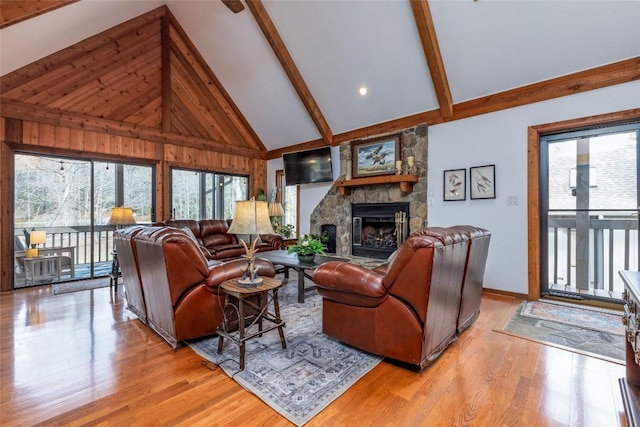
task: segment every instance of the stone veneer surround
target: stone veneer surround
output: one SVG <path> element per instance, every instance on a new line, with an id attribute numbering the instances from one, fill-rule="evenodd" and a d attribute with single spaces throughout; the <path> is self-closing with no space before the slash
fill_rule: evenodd
<path id="1" fill-rule="evenodd" d="M 319 235 L 322 224 L 336 224 L 336 255 L 345 256 L 351 255 L 351 203 L 376 203 L 409 202 L 410 217 L 409 234 L 418 230 L 425 225 L 427 216 L 427 124 L 422 124 L 415 127 L 402 130 L 403 137 L 402 160 L 406 163 L 406 157 L 413 155 L 418 182 L 414 184 L 412 193 L 402 194 L 398 184 L 385 184 L 353 187 L 350 196 L 340 196 L 337 187 L 333 185 L 311 214 L 310 223 L 310 233 Z M 351 166 L 351 141 L 340 144 L 340 176 L 337 180 L 344 180 Z"/>

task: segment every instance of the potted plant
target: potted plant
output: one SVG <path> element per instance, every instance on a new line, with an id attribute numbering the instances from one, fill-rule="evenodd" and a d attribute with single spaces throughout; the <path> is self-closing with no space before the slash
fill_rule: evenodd
<path id="1" fill-rule="evenodd" d="M 278 227 L 277 226 L 276 233 L 281 235 L 282 236 L 287 239 L 291 237 L 295 226 L 291 224 L 283 224 Z"/>
<path id="2" fill-rule="evenodd" d="M 288 247 L 288 253 L 296 253 L 299 261 L 302 263 L 312 263 L 316 254 L 325 255 L 325 251 L 327 248 L 322 238 L 316 237 L 312 235 L 304 235 L 295 244 Z"/>

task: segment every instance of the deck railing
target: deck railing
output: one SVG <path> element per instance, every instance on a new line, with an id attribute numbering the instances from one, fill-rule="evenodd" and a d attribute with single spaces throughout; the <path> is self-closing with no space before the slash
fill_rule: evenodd
<path id="1" fill-rule="evenodd" d="M 75 247 L 75 264 L 89 264 L 93 258 L 94 263 L 112 261 L 113 239 L 113 234 L 116 226 L 108 225 L 93 226 L 94 239 L 93 242 L 93 255 L 91 251 L 91 238 L 92 228 L 88 226 L 43 227 L 37 227 L 38 230 L 43 230 L 46 232 L 47 242 L 44 247 Z M 23 232 L 21 228 L 14 230 L 14 234 L 24 242 Z"/>
<path id="2" fill-rule="evenodd" d="M 576 216 L 566 216 L 560 217 L 550 216 L 548 220 L 548 235 L 549 256 L 548 261 L 549 283 L 575 287 L 579 289 L 604 290 L 615 292 L 622 292 L 623 284 L 618 274 L 618 270 L 637 270 L 639 265 L 638 240 L 638 219 L 630 216 L 614 218 L 608 218 L 601 216 L 593 216 L 589 218 L 588 242 L 577 242 L 576 223 Z M 588 245 L 589 257 L 589 262 L 587 266 L 579 267 L 576 262 L 576 248 L 583 244 Z M 576 283 L 577 268 L 588 268 L 589 283 Z"/>

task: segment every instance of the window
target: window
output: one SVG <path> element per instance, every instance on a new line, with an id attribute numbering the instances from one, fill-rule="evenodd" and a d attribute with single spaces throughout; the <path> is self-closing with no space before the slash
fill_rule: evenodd
<path id="1" fill-rule="evenodd" d="M 248 186 L 249 180 L 247 176 L 225 175 L 212 172 L 189 170 L 174 168 L 171 174 L 172 187 L 171 196 L 171 218 L 176 219 L 228 219 L 233 218 L 236 200 L 248 200 Z"/>
<path id="2" fill-rule="evenodd" d="M 286 186 L 286 177 L 283 170 L 276 170 L 276 187 L 277 185 L 276 201 L 281 202 L 284 210 L 283 225 L 293 225 L 294 227 L 292 238 L 295 238 L 299 229 L 298 211 L 299 203 L 299 185 Z"/>

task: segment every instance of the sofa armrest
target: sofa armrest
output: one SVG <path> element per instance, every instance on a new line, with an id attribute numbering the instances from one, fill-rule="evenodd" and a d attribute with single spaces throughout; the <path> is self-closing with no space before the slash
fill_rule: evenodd
<path id="1" fill-rule="evenodd" d="M 283 245 L 283 240 L 282 236 L 275 234 L 266 234 L 264 235 L 260 235 L 260 239 L 265 243 L 267 243 L 271 245 L 274 250 L 280 249 Z"/>
<path id="2" fill-rule="evenodd" d="M 313 273 L 313 281 L 318 285 L 319 291 L 322 294 L 321 290 L 351 294 L 368 298 L 380 298 L 387 295 L 387 291 L 383 284 L 384 276 L 372 270 L 364 268 L 348 262 L 330 261 L 319 266 Z"/>

